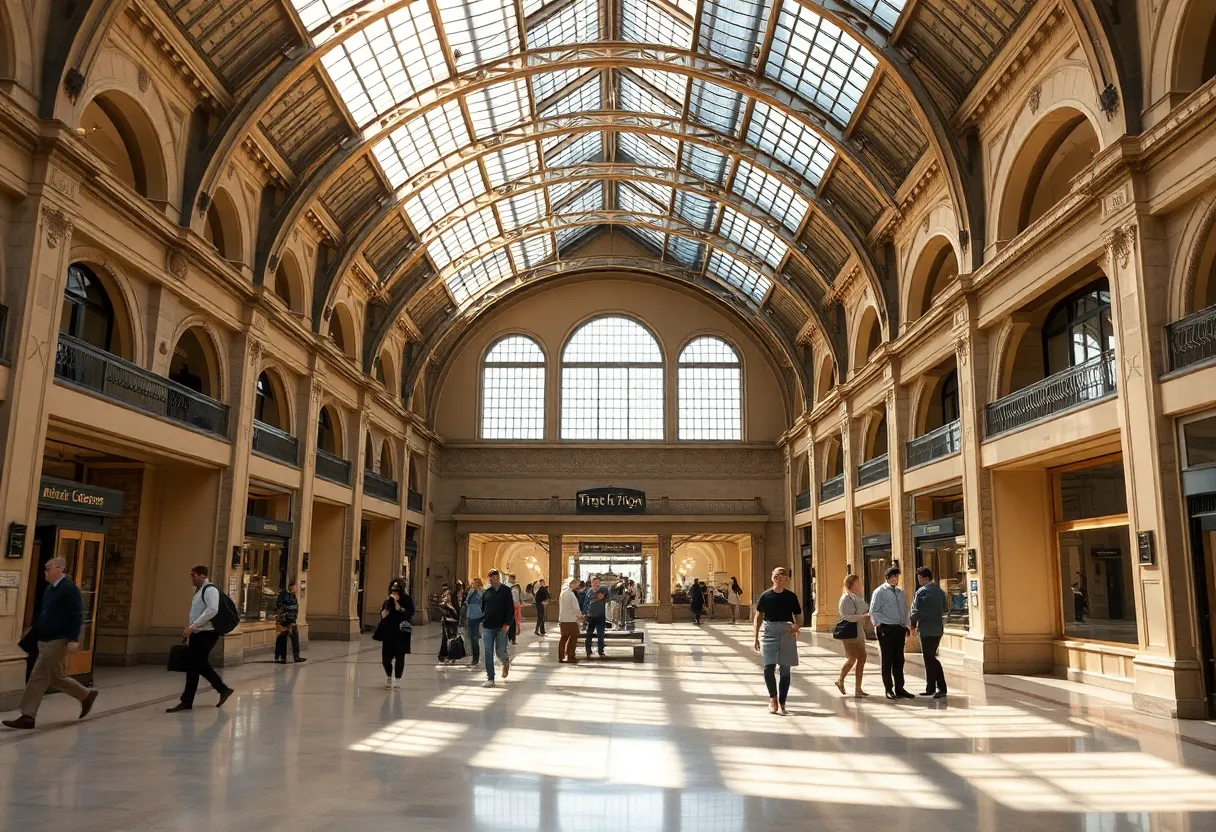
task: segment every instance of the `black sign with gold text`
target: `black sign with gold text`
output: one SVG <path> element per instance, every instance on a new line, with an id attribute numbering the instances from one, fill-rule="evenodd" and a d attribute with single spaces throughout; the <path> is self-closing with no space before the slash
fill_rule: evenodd
<path id="1" fill-rule="evenodd" d="M 40 484 L 38 504 L 42 508 L 79 513 L 104 516 L 115 516 L 121 513 L 123 504 L 123 493 L 119 491 L 57 478 L 43 477 Z"/>
<path id="2" fill-rule="evenodd" d="M 576 513 L 585 514 L 603 514 L 622 515 L 644 514 L 646 510 L 646 492 L 632 489 L 613 487 L 604 487 L 579 491 L 576 495 Z"/>

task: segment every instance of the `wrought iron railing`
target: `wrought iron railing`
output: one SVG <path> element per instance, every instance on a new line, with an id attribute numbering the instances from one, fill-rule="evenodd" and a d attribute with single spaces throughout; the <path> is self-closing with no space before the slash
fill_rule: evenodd
<path id="1" fill-rule="evenodd" d="M 424 504 L 424 498 L 422 494 L 411 489 L 407 491 L 407 509 L 415 512 L 424 513 L 425 509 Z"/>
<path id="2" fill-rule="evenodd" d="M 646 515 L 764 515 L 766 511 L 760 499 L 687 499 L 663 497 L 647 501 L 645 511 Z M 576 514 L 576 500 L 560 498 L 482 498 L 462 497 L 456 512 L 462 514 Z"/>
<path id="3" fill-rule="evenodd" d="M 1202 362 L 1216 357 L 1216 306 L 1211 306 L 1166 326 L 1170 365 L 1170 370 L 1175 370 Z"/>
<path id="4" fill-rule="evenodd" d="M 889 458 L 887 453 L 859 464 L 857 471 L 857 487 L 862 487 L 889 479 Z"/>
<path id="5" fill-rule="evenodd" d="M 845 488 L 844 474 L 842 473 L 834 477 L 825 481 L 820 484 L 819 493 L 819 499 L 821 503 L 829 501 L 843 496 Z"/>
<path id="6" fill-rule="evenodd" d="M 352 464 L 349 460 L 343 459 L 318 448 L 316 452 L 316 461 L 315 470 L 316 476 L 334 483 L 347 486 L 351 485 L 351 472 Z"/>
<path id="7" fill-rule="evenodd" d="M 365 468 L 364 475 L 364 492 L 371 496 L 394 503 L 398 501 L 399 484 L 395 481 Z"/>
<path id="8" fill-rule="evenodd" d="M 253 425 L 252 450 L 258 454 L 292 466 L 298 466 L 298 442 L 295 437 L 279 429 L 255 419 Z"/>
<path id="9" fill-rule="evenodd" d="M 1055 374 L 986 406 L 986 435 L 990 437 L 1016 429 L 1083 404 L 1101 399 L 1115 393 L 1114 352 L 1108 351 L 1088 361 Z"/>
<path id="10" fill-rule="evenodd" d="M 810 489 L 797 493 L 795 497 L 795 511 L 798 512 L 809 510 L 811 506 L 811 494 Z"/>
<path id="11" fill-rule="evenodd" d="M 911 468 L 960 452 L 961 444 L 961 424 L 959 420 L 955 420 L 906 442 L 906 467 Z"/>
<path id="12" fill-rule="evenodd" d="M 55 359 L 55 376 L 71 386 L 91 391 L 128 407 L 198 429 L 226 439 L 228 427 L 228 406 L 70 336 L 60 334 Z"/>

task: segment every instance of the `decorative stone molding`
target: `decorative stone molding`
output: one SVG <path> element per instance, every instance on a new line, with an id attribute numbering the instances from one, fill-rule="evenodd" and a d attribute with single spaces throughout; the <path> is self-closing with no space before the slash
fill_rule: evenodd
<path id="1" fill-rule="evenodd" d="M 73 221 L 60 209 L 47 205 L 43 205 L 42 210 L 47 246 L 52 249 L 56 249 L 61 242 L 69 242 L 74 226 Z"/>
<path id="2" fill-rule="evenodd" d="M 249 358 L 250 364 L 255 371 L 260 367 L 263 353 L 263 348 L 262 341 L 252 332 L 248 332 L 246 336 L 246 353 Z"/>
<path id="3" fill-rule="evenodd" d="M 148 90 L 150 83 L 150 77 L 148 71 L 141 65 L 138 70 L 138 76 L 137 81 L 138 87 L 141 93 Z"/>
<path id="4" fill-rule="evenodd" d="M 1124 207 L 1129 203 L 1128 186 L 1124 184 L 1115 189 L 1103 197 L 1101 201 L 1101 211 L 1103 216 L 1108 216 L 1115 213 Z"/>
<path id="5" fill-rule="evenodd" d="M 1027 106 L 1032 115 L 1036 114 L 1041 104 L 1042 84 L 1037 82 L 1029 91 L 1027 99 Z"/>
<path id="6" fill-rule="evenodd" d="M 325 392 L 323 383 L 320 378 L 314 377 L 311 382 L 310 391 L 310 400 L 314 403 L 319 403 L 323 397 Z"/>
<path id="7" fill-rule="evenodd" d="M 309 208 L 305 213 L 305 218 L 318 237 L 332 246 L 338 246 L 339 241 L 336 235 L 330 230 L 328 226 L 314 208 Z"/>
<path id="8" fill-rule="evenodd" d="M 960 368 L 967 366 L 969 357 L 970 339 L 966 333 L 957 336 L 955 340 L 955 346 L 956 360 Z"/>
<path id="9" fill-rule="evenodd" d="M 185 280 L 188 272 L 188 259 L 184 249 L 180 247 L 170 247 L 166 253 L 166 271 L 173 277 L 178 280 Z"/>
<path id="10" fill-rule="evenodd" d="M 199 97 L 202 103 L 215 107 L 217 100 L 208 85 L 200 75 L 193 70 L 188 57 L 182 54 L 147 12 L 136 2 L 131 2 L 126 8 L 126 12 L 132 19 L 136 25 L 165 57 L 167 62 Z"/>
<path id="11" fill-rule="evenodd" d="M 1067 17 L 1061 6 L 1057 5 L 1051 9 L 1017 52 L 1009 57 L 1003 70 L 988 87 L 984 94 L 964 120 L 967 126 L 982 118 L 986 112 L 998 104 L 1008 90 L 1017 89 L 1017 81 L 1027 72 L 1035 57 L 1040 53 L 1052 34 Z"/>
<path id="12" fill-rule="evenodd" d="M 281 186 L 286 187 L 286 178 L 275 165 L 271 158 L 251 135 L 246 135 L 241 146 L 248 157 L 269 176 L 272 181 Z"/>
<path id="13" fill-rule="evenodd" d="M 1102 240 L 1106 250 L 1108 264 L 1112 266 L 1117 262 L 1119 268 L 1127 268 L 1135 241 L 1135 223 L 1129 223 L 1115 228 L 1104 234 Z"/>
<path id="14" fill-rule="evenodd" d="M 83 91 L 85 81 L 85 77 L 78 68 L 74 67 L 68 69 L 65 75 L 63 83 L 64 90 L 72 104 L 76 104 Z"/>

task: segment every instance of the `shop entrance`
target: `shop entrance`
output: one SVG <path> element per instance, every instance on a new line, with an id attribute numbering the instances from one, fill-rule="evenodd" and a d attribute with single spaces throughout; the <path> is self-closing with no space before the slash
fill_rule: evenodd
<path id="1" fill-rule="evenodd" d="M 246 516 L 246 537 L 235 569 L 230 577 L 229 594 L 238 608 L 241 619 L 247 621 L 273 620 L 276 614 L 278 593 L 286 587 L 292 526 L 291 522 L 252 516 Z"/>
<path id="2" fill-rule="evenodd" d="M 871 596 L 874 590 L 885 581 L 885 571 L 893 565 L 891 553 L 891 534 L 876 534 L 862 537 L 862 546 L 865 592 L 867 599 Z"/>
<path id="3" fill-rule="evenodd" d="M 945 622 L 947 628 L 969 629 L 969 616 L 966 551 L 966 543 L 962 517 L 941 519 L 914 525 L 912 529 L 913 541 L 916 554 L 916 568 L 927 567 L 933 572 L 934 578 L 946 593 L 948 601 Z"/>

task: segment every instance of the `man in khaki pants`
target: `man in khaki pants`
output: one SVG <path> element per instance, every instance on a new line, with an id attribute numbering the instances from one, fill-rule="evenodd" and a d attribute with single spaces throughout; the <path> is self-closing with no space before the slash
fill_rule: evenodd
<path id="1" fill-rule="evenodd" d="M 39 654 L 24 692 L 20 707 L 21 715 L 16 719 L 2 721 L 4 726 L 17 729 L 32 729 L 42 699 L 49 686 L 69 695 L 81 703 L 80 719 L 88 715 L 98 695 L 98 691 L 88 689 L 65 673 L 66 657 L 78 650 L 80 633 L 83 623 L 83 605 L 79 588 L 65 575 L 66 561 L 61 558 L 52 558 L 43 566 L 48 584 L 44 592 L 40 611 L 34 623 L 34 631 L 38 642 Z"/>

